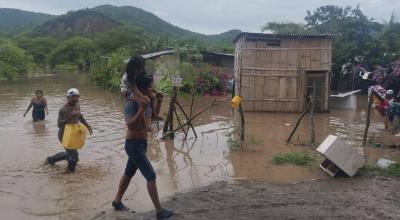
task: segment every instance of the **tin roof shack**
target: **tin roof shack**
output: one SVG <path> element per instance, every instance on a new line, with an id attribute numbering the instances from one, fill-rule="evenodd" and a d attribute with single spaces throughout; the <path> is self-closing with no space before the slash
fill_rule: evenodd
<path id="1" fill-rule="evenodd" d="M 328 111 L 328 101 L 330 90 L 331 52 L 331 40 L 334 35 L 284 35 L 272 34 L 250 33 L 243 32 L 236 37 L 235 62 L 234 75 L 236 84 L 235 87 L 235 94 L 240 95 L 243 100 L 243 111 L 250 111 L 294 112 L 303 112 L 307 101 L 305 97 L 312 93 L 314 82 L 316 91 L 315 104 L 316 111 Z"/>
<path id="2" fill-rule="evenodd" d="M 234 54 L 217 53 L 213 52 L 204 51 L 202 52 L 203 58 L 203 62 L 207 63 L 213 66 L 221 69 L 222 73 L 233 77 L 234 63 Z"/>
<path id="3" fill-rule="evenodd" d="M 179 63 L 179 58 L 174 52 L 174 50 L 166 50 L 168 51 L 163 51 L 147 54 L 141 56 L 146 59 L 146 71 L 154 74 L 153 75 L 154 82 L 159 82 L 163 76 L 167 74 L 168 73 L 174 73 L 178 71 Z"/>
<path id="4" fill-rule="evenodd" d="M 228 91 L 232 90 L 233 79 L 234 77 L 233 73 L 234 71 L 234 54 L 229 54 L 204 51 L 202 53 L 203 58 L 203 62 L 208 64 L 211 65 L 211 73 L 218 77 L 220 81 L 219 82 L 219 89 L 220 94 L 224 94 Z"/>

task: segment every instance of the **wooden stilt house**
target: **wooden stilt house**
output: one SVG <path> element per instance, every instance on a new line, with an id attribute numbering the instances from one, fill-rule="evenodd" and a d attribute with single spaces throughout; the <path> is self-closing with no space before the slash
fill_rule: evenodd
<path id="1" fill-rule="evenodd" d="M 334 35 L 286 35 L 251 33 L 247 33 L 243 32 L 236 37 L 235 42 L 236 46 L 235 53 L 234 75 L 235 77 L 235 93 L 243 98 L 243 111 L 250 111 L 294 112 L 303 112 L 307 101 L 307 96 L 311 94 L 315 84 L 316 96 L 315 107 L 317 111 L 328 111 L 328 99 L 330 91 L 331 51 L 331 40 Z"/>

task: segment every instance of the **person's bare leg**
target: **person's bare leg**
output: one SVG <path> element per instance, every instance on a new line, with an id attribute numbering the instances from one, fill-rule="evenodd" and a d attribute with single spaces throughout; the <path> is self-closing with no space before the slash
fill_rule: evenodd
<path id="1" fill-rule="evenodd" d="M 121 202 L 122 198 L 128 187 L 132 178 L 125 175 L 123 175 L 120 181 L 118 189 L 116 196 L 114 200 L 114 202 L 118 203 Z"/>
<path id="2" fill-rule="evenodd" d="M 162 207 L 159 200 L 158 192 L 156 184 L 156 180 L 151 180 L 153 181 L 147 181 L 147 186 L 148 192 L 153 203 L 155 207 L 157 212 L 161 210 L 162 208 Z"/>

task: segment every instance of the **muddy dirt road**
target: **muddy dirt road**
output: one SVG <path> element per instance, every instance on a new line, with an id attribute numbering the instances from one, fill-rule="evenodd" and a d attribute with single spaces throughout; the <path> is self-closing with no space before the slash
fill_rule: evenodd
<path id="1" fill-rule="evenodd" d="M 177 215 L 170 220 L 201 220 L 205 219 L 216 220 L 243 220 L 254 219 L 258 220 L 269 219 L 292 219 L 300 220 L 343 219 L 341 220 L 358 219 L 362 220 L 369 219 L 400 219 L 400 194 L 399 190 L 400 180 L 381 178 L 366 178 L 360 177 L 355 179 L 340 179 L 329 181 L 308 181 L 295 184 L 278 184 L 255 182 L 218 182 L 206 187 L 196 189 L 190 192 L 179 193 L 165 203 L 166 207 L 177 211 Z M 117 219 L 124 220 L 145 220 L 155 219 L 154 212 L 136 214 L 120 213 L 112 217 L 107 213 L 99 213 L 95 220 Z"/>

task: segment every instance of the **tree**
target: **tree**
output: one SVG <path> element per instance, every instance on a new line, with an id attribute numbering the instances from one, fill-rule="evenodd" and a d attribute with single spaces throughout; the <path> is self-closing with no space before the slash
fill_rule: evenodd
<path id="1" fill-rule="evenodd" d="M 14 81 L 27 74 L 30 66 L 32 62 L 32 57 L 26 54 L 24 50 L 8 42 L 3 41 L 0 45 L 0 82 L 10 81 Z"/>
<path id="2" fill-rule="evenodd" d="M 31 38 L 23 37 L 16 40 L 16 44 L 21 48 L 23 49 L 33 57 L 33 61 L 37 64 L 41 65 L 43 72 L 45 72 L 49 55 L 52 49 L 56 47 L 57 43 L 56 39 L 46 37 L 38 38 Z"/>
<path id="3" fill-rule="evenodd" d="M 307 15 L 305 18 L 306 22 L 306 26 L 315 30 L 319 33 L 335 33 L 333 32 L 337 30 L 337 24 L 345 18 L 348 17 L 351 11 L 351 7 L 349 6 L 343 8 L 343 7 L 336 6 L 332 5 L 327 5 L 318 8 L 313 12 L 307 11 Z"/>
<path id="4" fill-rule="evenodd" d="M 122 27 L 116 28 L 109 31 L 101 34 L 97 34 L 94 41 L 94 45 L 98 48 L 100 55 L 107 54 L 118 49 L 122 47 L 127 48 L 133 53 L 141 53 L 146 51 L 146 39 L 150 39 L 150 37 L 143 34 L 143 31 L 137 28 L 129 26 L 124 26 Z"/>
<path id="5" fill-rule="evenodd" d="M 61 44 L 57 47 L 50 53 L 49 60 L 49 64 L 53 67 L 57 66 L 56 65 L 68 63 L 73 64 L 77 67 L 79 71 L 85 71 L 89 70 L 91 62 L 93 58 L 96 51 L 93 43 L 90 39 L 82 37 L 73 37 L 66 41 Z"/>
<path id="6" fill-rule="evenodd" d="M 385 63 L 388 63 L 396 59 L 400 59 L 400 22 L 398 17 L 397 17 L 393 12 L 389 21 L 385 21 L 380 35 L 380 39 L 383 46 L 385 50 L 384 59 Z"/>
<path id="7" fill-rule="evenodd" d="M 108 88 L 113 91 L 117 91 L 120 86 L 121 78 L 126 66 L 125 60 L 129 59 L 130 53 L 128 49 L 124 48 L 120 48 L 114 52 L 109 53 L 99 57 L 93 64 L 90 70 L 90 77 L 98 84 L 104 87 Z"/>
<path id="8" fill-rule="evenodd" d="M 383 56 L 383 51 L 381 48 L 381 43 L 377 37 L 382 27 L 380 24 L 364 15 L 359 6 L 353 8 L 349 6 L 344 8 L 338 6 L 329 5 L 318 8 L 313 12 L 307 11 L 307 15 L 305 18 L 307 27 L 314 30 L 318 33 L 329 33 L 340 34 L 340 36 L 334 38 L 333 45 L 333 73 L 339 73 L 342 64 L 350 60 L 354 61 L 356 58 L 372 65 L 378 64 L 382 60 L 378 58 Z"/>

